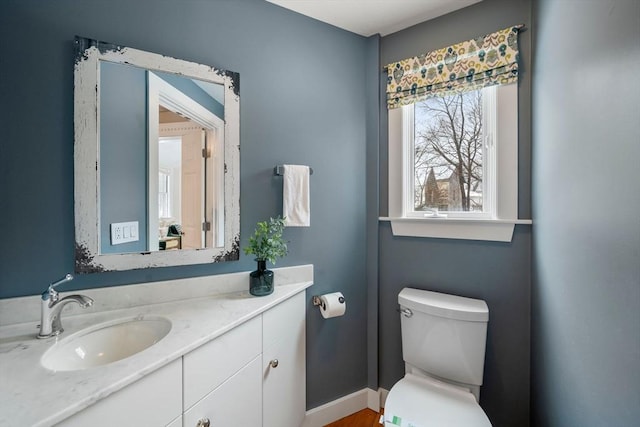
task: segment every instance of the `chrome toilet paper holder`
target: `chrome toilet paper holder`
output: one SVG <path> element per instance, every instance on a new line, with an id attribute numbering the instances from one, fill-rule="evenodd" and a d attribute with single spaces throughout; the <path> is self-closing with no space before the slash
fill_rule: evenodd
<path id="1" fill-rule="evenodd" d="M 312 302 L 314 306 L 322 306 L 324 305 L 320 297 L 321 296 L 315 295 L 312 298 Z M 322 307 L 325 308 L 326 310 L 326 307 Z"/>
<path id="2" fill-rule="evenodd" d="M 319 295 L 314 295 L 312 298 L 312 302 L 314 306 L 320 306 L 324 309 L 326 310 L 326 307 L 324 303 L 321 299 Z M 340 304 L 341 303 L 344 303 L 345 299 L 341 296 L 339 299 Z"/>

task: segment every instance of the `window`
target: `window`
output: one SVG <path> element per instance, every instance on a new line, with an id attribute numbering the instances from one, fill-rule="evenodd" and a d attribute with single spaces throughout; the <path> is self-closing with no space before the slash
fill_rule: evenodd
<path id="1" fill-rule="evenodd" d="M 166 171 L 161 170 L 159 173 L 158 198 L 159 208 L 159 218 L 169 218 L 172 216 L 171 211 L 171 175 Z"/>
<path id="2" fill-rule="evenodd" d="M 389 114 L 389 217 L 381 220 L 390 220 L 394 235 L 502 241 L 511 241 L 515 223 L 531 223 L 531 220 L 517 220 L 518 154 L 518 109 L 517 88 L 519 63 L 518 34 L 522 26 L 516 25 L 489 34 L 385 65 L 387 76 L 386 95 Z"/>
<path id="3" fill-rule="evenodd" d="M 495 134 L 494 126 L 495 106 L 495 86 L 484 89 L 441 97 L 434 97 L 403 107 L 403 121 L 408 121 L 409 132 L 403 136 L 403 149 L 409 157 L 405 171 L 409 183 L 406 211 L 406 216 L 425 217 L 457 216 L 464 217 L 491 217 L 494 210 L 491 196 L 494 192 L 495 177 L 492 172 L 495 162 L 493 138 Z"/>
<path id="4" fill-rule="evenodd" d="M 431 98 L 399 108 L 389 110 L 389 217 L 382 219 L 391 221 L 394 235 L 504 241 L 510 241 L 515 223 L 530 223 L 530 221 L 517 219 L 517 147 L 518 143 L 517 120 L 517 84 L 507 84 L 463 93 Z"/>

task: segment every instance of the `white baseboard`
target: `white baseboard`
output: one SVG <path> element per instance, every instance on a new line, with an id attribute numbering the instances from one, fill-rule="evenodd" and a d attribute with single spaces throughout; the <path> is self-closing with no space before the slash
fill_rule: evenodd
<path id="1" fill-rule="evenodd" d="M 390 391 L 383 388 L 378 388 L 380 406 L 384 408 L 388 393 Z"/>
<path id="2" fill-rule="evenodd" d="M 367 408 L 371 409 L 376 412 L 380 412 L 380 396 L 379 392 L 377 392 L 371 389 L 367 388 Z"/>
<path id="3" fill-rule="evenodd" d="M 307 411 L 302 427 L 320 427 L 338 420 L 361 410 L 368 408 L 378 412 L 380 408 L 380 402 L 379 393 L 371 389 L 366 388 Z"/>

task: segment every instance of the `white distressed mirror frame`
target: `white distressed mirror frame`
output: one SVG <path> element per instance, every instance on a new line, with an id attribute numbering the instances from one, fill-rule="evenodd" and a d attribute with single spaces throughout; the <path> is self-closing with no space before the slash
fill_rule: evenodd
<path id="1" fill-rule="evenodd" d="M 239 177 L 240 147 L 239 124 L 239 75 L 235 73 L 187 61 L 80 37 L 76 37 L 76 56 L 74 70 L 74 159 L 75 269 L 76 273 L 86 273 L 196 264 L 239 260 L 240 214 L 239 204 L 240 188 Z M 224 192 L 224 247 L 170 251 L 160 251 L 114 254 L 100 254 L 100 138 L 99 95 L 100 61 L 124 64 L 146 69 L 171 73 L 224 85 L 224 131 L 225 135 L 224 158 L 225 167 Z"/>

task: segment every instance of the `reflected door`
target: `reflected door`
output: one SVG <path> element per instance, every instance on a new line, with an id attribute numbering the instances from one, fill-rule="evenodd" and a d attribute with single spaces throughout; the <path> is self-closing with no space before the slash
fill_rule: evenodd
<path id="1" fill-rule="evenodd" d="M 205 140 L 204 131 L 200 130 L 194 132 L 190 132 L 182 136 L 182 210 L 181 214 L 183 234 L 182 239 L 182 248 L 187 249 L 204 248 L 203 226 L 205 209 L 203 205 L 204 183 L 204 161 L 203 152 Z"/>

